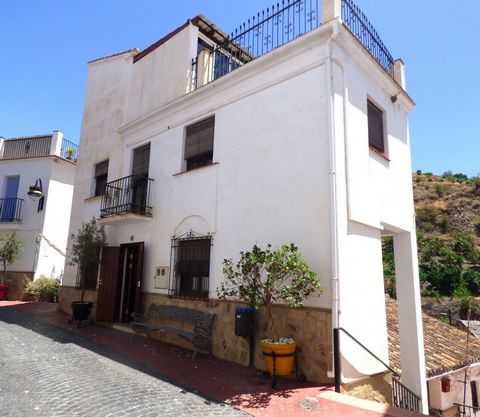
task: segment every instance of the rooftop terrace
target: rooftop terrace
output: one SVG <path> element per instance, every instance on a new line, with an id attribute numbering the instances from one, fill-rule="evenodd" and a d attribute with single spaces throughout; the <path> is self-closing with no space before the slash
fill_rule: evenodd
<path id="1" fill-rule="evenodd" d="M 253 16 L 228 35 L 224 34 L 204 18 L 200 16 L 196 18 L 196 23 L 204 32 L 211 33 L 215 32 L 216 47 L 210 48 L 206 45 L 193 61 L 194 87 L 208 83 L 269 52 L 319 27 L 326 17 L 322 15 L 322 5 L 320 0 L 283 0 Z M 334 7 L 341 7 L 341 21 L 361 43 L 388 74 L 393 77 L 393 67 L 394 61 L 392 56 L 371 23 L 357 5 L 351 0 L 330 0 Z M 204 54 L 209 55 L 208 65 Z M 206 66 L 206 70 L 198 71 Z M 202 80 L 198 79 L 200 74 Z"/>

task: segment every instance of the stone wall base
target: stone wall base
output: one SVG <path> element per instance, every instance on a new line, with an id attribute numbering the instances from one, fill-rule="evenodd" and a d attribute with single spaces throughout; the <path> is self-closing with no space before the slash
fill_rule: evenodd
<path id="1" fill-rule="evenodd" d="M 276 331 L 278 336 L 294 338 L 302 349 L 298 356 L 299 366 L 309 381 L 324 383 L 332 383 L 332 379 L 327 377 L 327 371 L 332 368 L 331 359 L 332 348 L 331 343 L 331 310 L 316 308 L 307 308 L 293 309 L 282 306 L 274 306 L 273 311 Z M 235 336 L 235 307 L 244 305 L 237 302 L 215 300 L 203 301 L 172 298 L 165 295 L 153 293 L 144 293 L 142 299 L 142 308 L 143 312 L 151 303 L 182 306 L 195 309 L 216 315 L 213 326 L 212 339 L 212 352 L 213 356 L 248 366 L 249 350 L 248 339 L 241 337 Z M 264 360 L 259 343 L 264 336 L 263 328 L 265 324 L 263 308 L 256 313 L 255 324 L 255 347 L 254 362 L 255 368 L 265 370 Z M 155 336 L 153 332 L 152 337 L 192 349 L 191 343 L 175 335 L 158 333 Z"/>
<path id="2" fill-rule="evenodd" d="M 364 399 L 381 403 L 392 404 L 392 375 L 389 371 L 388 373 L 382 373 L 363 378 L 351 383 L 342 384 L 342 392 L 360 399 Z"/>
<path id="3" fill-rule="evenodd" d="M 60 286 L 60 293 L 58 303 L 58 309 L 68 314 L 72 314 L 71 306 L 72 301 L 79 301 L 81 298 L 81 289 L 74 287 Z M 93 306 L 91 316 L 94 320 L 95 316 L 95 310 L 97 299 L 97 290 L 85 290 L 84 300 L 93 302 Z"/>
<path id="4" fill-rule="evenodd" d="M 10 280 L 9 288 L 7 296 L 7 300 L 24 300 L 24 290 L 26 286 L 29 282 L 33 280 L 34 272 L 23 272 L 7 271 L 7 276 Z"/>

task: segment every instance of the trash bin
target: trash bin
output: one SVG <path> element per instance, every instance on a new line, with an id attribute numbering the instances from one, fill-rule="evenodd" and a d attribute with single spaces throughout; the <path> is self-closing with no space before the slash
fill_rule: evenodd
<path id="1" fill-rule="evenodd" d="M 237 307 L 235 311 L 235 335 L 245 337 L 249 337 L 253 336 L 254 332 L 254 318 L 255 308 L 251 307 Z"/>

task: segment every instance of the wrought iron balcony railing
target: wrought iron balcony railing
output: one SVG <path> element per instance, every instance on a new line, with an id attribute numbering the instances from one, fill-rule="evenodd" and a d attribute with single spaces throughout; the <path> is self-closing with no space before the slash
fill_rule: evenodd
<path id="1" fill-rule="evenodd" d="M 148 216 L 152 216 L 152 208 L 150 200 L 150 194 L 152 179 L 143 176 L 131 175 L 126 177 L 107 183 L 105 187 L 105 192 L 102 199 L 101 208 L 101 218 L 105 217 L 130 213 L 138 214 Z"/>
<path id="2" fill-rule="evenodd" d="M 244 64 L 275 49 L 320 26 L 320 15 L 319 0 L 282 0 L 282 2 L 264 10 L 246 21 L 230 34 L 224 42 L 216 46 L 210 51 L 202 51 L 193 62 L 194 87 L 208 83 L 234 70 Z M 202 59 L 202 55 L 208 54 L 208 59 Z"/>
<path id="3" fill-rule="evenodd" d="M 60 156 L 65 159 L 71 160 L 75 162 L 77 161 L 78 157 L 79 146 L 72 142 L 65 139 L 62 139 L 62 143 L 61 147 Z"/>
<path id="4" fill-rule="evenodd" d="M 342 0 L 342 21 L 350 30 L 370 53 L 389 74 L 393 77 L 393 58 L 381 39 L 377 32 L 369 21 L 359 7 L 354 4 L 352 0 Z"/>
<path id="5" fill-rule="evenodd" d="M 243 23 L 221 43 L 211 47 L 205 47 L 192 62 L 193 84 L 194 89 L 215 80 L 249 62 L 319 27 L 322 21 L 320 0 L 282 0 Z M 389 74 L 393 77 L 393 58 L 373 26 L 353 0 L 342 0 L 342 22 Z"/>
<path id="6" fill-rule="evenodd" d="M 46 156 L 50 154 L 51 143 L 52 135 L 48 135 L 44 136 L 41 136 L 29 138 L 24 138 L 5 140 L 2 159 L 31 158 Z"/>
<path id="7" fill-rule="evenodd" d="M 21 221 L 21 214 L 22 204 L 24 200 L 19 198 L 0 198 L 0 223 L 19 222 Z"/>

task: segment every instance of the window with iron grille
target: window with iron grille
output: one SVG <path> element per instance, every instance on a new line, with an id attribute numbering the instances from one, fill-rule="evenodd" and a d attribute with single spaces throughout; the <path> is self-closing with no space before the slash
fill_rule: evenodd
<path id="1" fill-rule="evenodd" d="M 173 280 L 170 286 L 170 294 L 176 296 L 188 298 L 208 299 L 209 291 L 209 283 L 210 261 L 211 237 L 188 237 L 181 239 L 176 239 L 172 240 L 172 276 Z"/>
<path id="2" fill-rule="evenodd" d="M 211 164 L 213 159 L 214 128 L 215 118 L 214 116 L 187 127 L 186 132 L 184 157 L 186 164 L 186 171 L 207 165 Z"/>
<path id="3" fill-rule="evenodd" d="M 383 120 L 383 111 L 370 101 L 368 101 L 368 126 L 369 146 L 381 153 L 385 153 L 384 133 Z"/>
<path id="4" fill-rule="evenodd" d="M 94 173 L 95 187 L 94 196 L 99 196 L 105 194 L 105 189 L 107 182 L 108 173 L 109 159 L 104 161 L 96 164 L 95 167 L 95 175 Z"/>
<path id="5" fill-rule="evenodd" d="M 97 285 L 97 279 L 99 267 L 99 263 L 95 263 L 88 266 L 85 266 L 82 270 L 78 267 L 76 281 L 76 286 L 79 287 L 81 286 L 82 275 L 85 285 L 85 289 L 96 289 Z"/>

